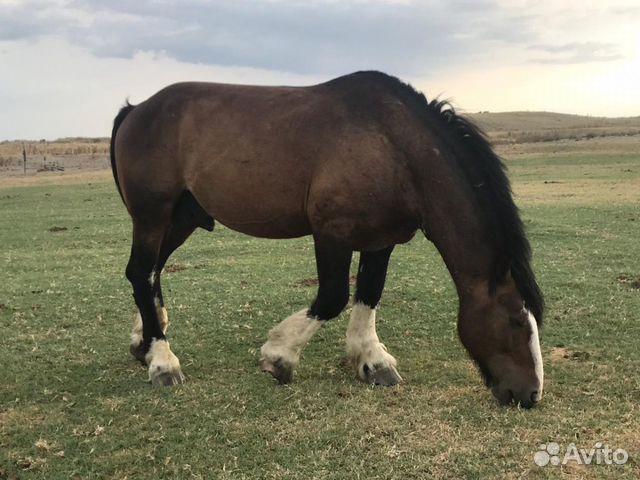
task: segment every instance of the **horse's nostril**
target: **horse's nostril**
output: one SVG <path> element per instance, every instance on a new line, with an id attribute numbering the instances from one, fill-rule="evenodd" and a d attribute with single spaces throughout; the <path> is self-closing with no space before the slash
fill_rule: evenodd
<path id="1" fill-rule="evenodd" d="M 539 393 L 537 390 L 532 392 L 530 398 L 531 402 L 536 403 L 540 400 Z"/>

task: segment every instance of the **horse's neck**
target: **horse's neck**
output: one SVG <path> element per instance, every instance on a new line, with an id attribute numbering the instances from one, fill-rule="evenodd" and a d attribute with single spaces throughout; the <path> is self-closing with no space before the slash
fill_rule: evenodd
<path id="1" fill-rule="evenodd" d="M 450 181 L 448 182 L 432 182 L 424 187 L 429 194 L 425 203 L 423 215 L 423 229 L 427 238 L 432 241 L 439 251 L 459 290 L 471 280 L 490 282 L 499 256 L 494 243 L 492 230 L 473 193 L 465 183 Z"/>

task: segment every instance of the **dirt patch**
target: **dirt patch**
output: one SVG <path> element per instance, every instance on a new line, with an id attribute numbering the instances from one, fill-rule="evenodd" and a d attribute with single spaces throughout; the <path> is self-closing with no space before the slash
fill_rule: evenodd
<path id="1" fill-rule="evenodd" d="M 187 269 L 188 267 L 182 264 L 174 263 L 169 265 L 165 266 L 164 271 L 167 273 L 173 273 L 183 271 Z"/>
<path id="2" fill-rule="evenodd" d="M 579 351 L 574 351 L 564 347 L 558 347 L 553 347 L 551 351 L 550 357 L 552 362 L 556 363 L 568 360 L 582 361 L 587 360 L 592 356 L 589 352 Z"/>
<path id="3" fill-rule="evenodd" d="M 640 276 L 624 274 L 620 274 L 617 278 L 617 280 L 620 284 L 628 287 L 634 289 L 640 289 Z"/>

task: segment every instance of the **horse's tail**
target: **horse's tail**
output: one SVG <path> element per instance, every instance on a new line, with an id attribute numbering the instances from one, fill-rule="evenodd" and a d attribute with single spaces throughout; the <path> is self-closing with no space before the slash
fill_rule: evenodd
<path id="1" fill-rule="evenodd" d="M 127 116 L 136 106 L 132 105 L 127 101 L 125 106 L 121 108 L 114 120 L 111 138 L 110 143 L 110 155 L 112 171 L 117 188 L 120 195 L 124 203 L 124 198 L 119 184 L 115 159 L 115 145 L 116 135 L 119 128 L 121 124 Z"/>

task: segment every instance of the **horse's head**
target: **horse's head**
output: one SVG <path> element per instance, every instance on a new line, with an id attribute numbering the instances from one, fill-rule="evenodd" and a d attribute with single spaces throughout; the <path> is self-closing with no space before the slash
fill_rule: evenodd
<path id="1" fill-rule="evenodd" d="M 511 289 L 505 292 L 498 292 L 489 299 L 485 297 L 482 301 L 476 301 L 461 306 L 458 328 L 461 341 L 477 364 L 486 383 L 500 404 L 518 403 L 525 408 L 533 407 L 542 397 L 543 385 L 543 368 L 539 342 L 537 321 L 525 307 L 520 295 Z"/>

